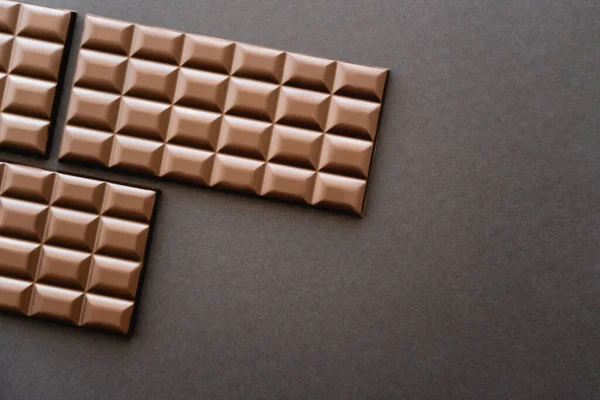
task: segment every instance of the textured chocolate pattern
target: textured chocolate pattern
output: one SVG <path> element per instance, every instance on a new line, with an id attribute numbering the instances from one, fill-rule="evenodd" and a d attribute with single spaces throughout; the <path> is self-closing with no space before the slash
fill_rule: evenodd
<path id="1" fill-rule="evenodd" d="M 362 215 L 366 187 L 377 129 L 387 70 L 339 62 L 218 39 L 129 23 L 88 15 L 79 55 L 66 128 L 61 149 L 61 159 L 79 161 L 210 186 L 303 203 Z"/>
<path id="2" fill-rule="evenodd" d="M 46 152 L 58 82 L 61 75 L 61 67 L 71 19 L 72 12 L 0 0 L 0 94 L 0 147 L 20 150 L 42 155 Z"/>
<path id="3" fill-rule="evenodd" d="M 89 326 L 124 333 L 129 331 L 141 271 L 143 267 L 145 252 L 156 196 L 154 191 L 125 186 L 13 164 L 0 163 L 0 308 L 29 316 L 55 319 L 80 326 Z"/>

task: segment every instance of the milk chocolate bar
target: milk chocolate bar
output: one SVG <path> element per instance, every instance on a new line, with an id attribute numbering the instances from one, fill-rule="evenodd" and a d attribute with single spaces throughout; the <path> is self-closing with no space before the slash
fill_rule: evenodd
<path id="1" fill-rule="evenodd" d="M 0 308 L 27 316 L 53 319 L 79 326 L 88 326 L 125 334 L 129 332 L 138 286 L 144 263 L 147 241 L 157 194 L 154 191 L 12 164 L 0 163 Z"/>
<path id="2" fill-rule="evenodd" d="M 66 43 L 70 41 L 72 12 L 0 0 L 0 148 L 9 148 L 19 151 L 43 155 L 47 152 L 49 138 L 52 134 L 64 67 L 65 59 L 63 55 Z"/>
<path id="3" fill-rule="evenodd" d="M 388 70 L 324 59 L 219 39 L 87 15 L 72 91 L 67 124 L 60 152 L 61 159 L 132 171 L 159 177 L 339 210 L 359 215 L 363 215 L 365 195 Z"/>

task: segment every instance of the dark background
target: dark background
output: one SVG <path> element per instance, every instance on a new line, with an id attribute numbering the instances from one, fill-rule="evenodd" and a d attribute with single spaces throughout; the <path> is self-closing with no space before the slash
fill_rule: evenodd
<path id="1" fill-rule="evenodd" d="M 566 1 L 544 0 L 496 1 L 436 0 L 335 1 L 183 0 L 33 0 L 36 4 L 58 7 L 370 65 L 391 68 L 365 217 L 358 219 L 325 211 L 58 163 L 59 129 L 48 162 L 2 153 L 0 158 L 163 189 L 134 336 L 130 339 L 4 314 L 0 315 L 0 399 L 480 399 L 600 399 L 600 4 L 595 0 Z"/>

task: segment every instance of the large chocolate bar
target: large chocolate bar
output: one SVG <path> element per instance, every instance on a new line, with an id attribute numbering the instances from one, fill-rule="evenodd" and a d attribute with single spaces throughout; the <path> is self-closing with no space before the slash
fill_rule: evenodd
<path id="1" fill-rule="evenodd" d="M 124 333 L 128 333 L 145 256 L 147 241 L 156 198 L 155 191 L 111 183 L 12 164 L 0 163 L 0 308 L 28 316 L 54 319 L 80 326 L 87 326 Z"/>
<path id="2" fill-rule="evenodd" d="M 54 116 L 62 82 L 63 56 L 65 45 L 69 38 L 72 12 L 0 0 L 0 148 L 9 148 L 41 155 L 46 153 L 48 142 L 54 128 Z"/>
<path id="3" fill-rule="evenodd" d="M 388 70 L 340 62 L 197 35 L 87 15 L 71 97 L 68 119 L 60 154 L 61 159 L 78 161 L 183 181 L 335 209 L 362 215 L 366 188 L 373 153 L 385 83 Z"/>

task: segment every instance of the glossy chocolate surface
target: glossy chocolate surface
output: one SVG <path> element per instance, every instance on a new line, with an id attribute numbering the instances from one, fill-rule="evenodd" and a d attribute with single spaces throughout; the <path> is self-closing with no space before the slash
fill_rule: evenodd
<path id="1" fill-rule="evenodd" d="M 334 209 L 357 215 L 363 214 L 365 195 L 387 73 L 384 69 L 339 62 L 197 35 L 92 16 L 87 16 L 60 155 L 62 160 L 72 160 L 236 191 Z"/>
<path id="2" fill-rule="evenodd" d="M 144 259 L 156 195 L 153 191 L 12 164 L 0 163 L 0 309 L 34 317 L 49 318 L 80 326 L 88 326 L 128 334 Z"/>
<path id="3" fill-rule="evenodd" d="M 53 127 L 52 121 L 55 100 L 62 71 L 64 48 L 68 38 L 72 12 L 7 1 L 0 1 L 0 148 L 7 148 L 42 155 L 46 152 L 49 136 Z"/>

